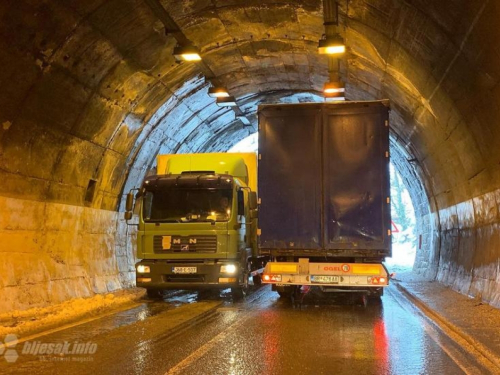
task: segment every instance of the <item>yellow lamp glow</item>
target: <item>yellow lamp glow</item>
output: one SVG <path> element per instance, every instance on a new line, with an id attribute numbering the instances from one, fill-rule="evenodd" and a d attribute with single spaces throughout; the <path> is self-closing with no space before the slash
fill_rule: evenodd
<path id="1" fill-rule="evenodd" d="M 175 58 L 179 61 L 199 61 L 201 60 L 201 56 L 199 54 L 198 50 L 193 46 L 178 46 L 174 48 L 173 54 Z"/>
<path id="2" fill-rule="evenodd" d="M 323 54 L 333 55 L 342 54 L 346 52 L 346 47 L 342 38 L 338 35 L 332 38 L 320 39 L 318 46 L 318 53 Z"/>
<path id="3" fill-rule="evenodd" d="M 222 87 L 210 87 L 208 91 L 208 95 L 213 98 L 228 97 L 230 96 L 228 91 L 226 88 Z"/>

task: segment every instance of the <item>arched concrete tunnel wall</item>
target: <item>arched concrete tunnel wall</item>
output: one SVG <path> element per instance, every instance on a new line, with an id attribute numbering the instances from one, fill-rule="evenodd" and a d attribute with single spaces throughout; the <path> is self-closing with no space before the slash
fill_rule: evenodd
<path id="1" fill-rule="evenodd" d="M 164 27 L 142 0 L 77 0 L 9 1 L 0 3 L 0 177 L 0 257 L 0 310 L 42 305 L 132 285 L 134 259 L 129 230 L 117 212 L 123 193 L 143 177 L 158 152 L 181 152 L 223 150 L 255 130 L 255 104 L 302 92 L 318 93 L 327 78 L 327 61 L 316 53 L 316 44 L 323 32 L 321 0 L 279 2 L 263 1 L 232 2 L 161 1 L 187 37 L 201 49 L 204 60 L 223 84 L 238 98 L 238 103 L 251 120 L 253 128 L 244 129 L 232 112 L 218 107 L 205 95 L 207 85 L 195 64 L 176 64 L 171 54 L 176 41 L 164 32 Z M 349 50 L 340 74 L 347 83 L 347 99 L 355 100 L 389 98 L 392 102 L 391 125 L 394 137 L 393 157 L 406 180 L 418 209 L 422 246 L 417 252 L 416 270 L 431 275 L 461 291 L 500 306 L 499 246 L 500 162 L 498 33 L 496 28 L 498 5 L 490 0 L 471 2 L 456 0 L 447 2 L 368 0 L 351 0 L 348 8 L 341 2 L 341 24 Z"/>

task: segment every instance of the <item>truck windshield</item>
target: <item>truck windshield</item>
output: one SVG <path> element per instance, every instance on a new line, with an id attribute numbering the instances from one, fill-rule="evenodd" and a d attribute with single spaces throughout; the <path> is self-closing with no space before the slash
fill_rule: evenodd
<path id="1" fill-rule="evenodd" d="M 232 195 L 232 189 L 212 189 L 178 188 L 167 188 L 146 191 L 144 197 L 143 216 L 144 222 L 177 222 L 181 223 L 188 222 L 223 222 L 228 221 L 231 215 Z"/>

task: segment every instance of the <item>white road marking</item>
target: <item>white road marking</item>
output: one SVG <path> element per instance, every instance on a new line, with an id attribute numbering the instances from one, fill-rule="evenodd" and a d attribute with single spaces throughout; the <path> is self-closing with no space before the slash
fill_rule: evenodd
<path id="1" fill-rule="evenodd" d="M 220 342 L 225 341 L 226 337 L 235 329 L 244 324 L 250 318 L 250 314 L 246 314 L 246 316 L 240 317 L 239 320 L 232 324 L 223 331 L 217 335 L 209 341 L 193 352 L 183 360 L 166 372 L 165 375 L 171 375 L 178 374 L 187 368 L 193 363 L 202 357 L 213 348 L 217 346 Z"/>

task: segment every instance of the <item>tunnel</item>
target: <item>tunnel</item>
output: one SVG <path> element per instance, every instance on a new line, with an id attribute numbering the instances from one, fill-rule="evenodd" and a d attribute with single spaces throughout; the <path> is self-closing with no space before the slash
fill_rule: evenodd
<path id="1" fill-rule="evenodd" d="M 77 297 L 86 297 L 135 285 L 135 230 L 123 220 L 125 194 L 154 169 L 157 154 L 225 151 L 245 137 L 257 131 L 257 106 L 262 103 L 323 101 L 322 88 L 328 76 L 327 60 L 316 52 L 318 41 L 324 32 L 322 0 L 273 1 L 192 0 L 160 0 L 161 10 L 151 6 L 151 0 L 4 0 L 0 5 L 0 125 L 0 312 L 51 305 Z M 347 101 L 390 99 L 391 159 L 410 192 L 417 219 L 417 252 L 414 271 L 496 307 L 500 307 L 500 85 L 498 21 L 500 6 L 496 1 L 339 0 L 339 25 L 348 48 L 339 73 L 346 85 Z M 198 48 L 210 75 L 195 62 L 177 62 L 172 53 L 180 33 Z M 214 79 L 227 88 L 237 101 L 239 112 L 218 105 L 206 93 Z M 166 14 L 178 27 L 177 31 L 167 30 L 162 20 Z"/>

